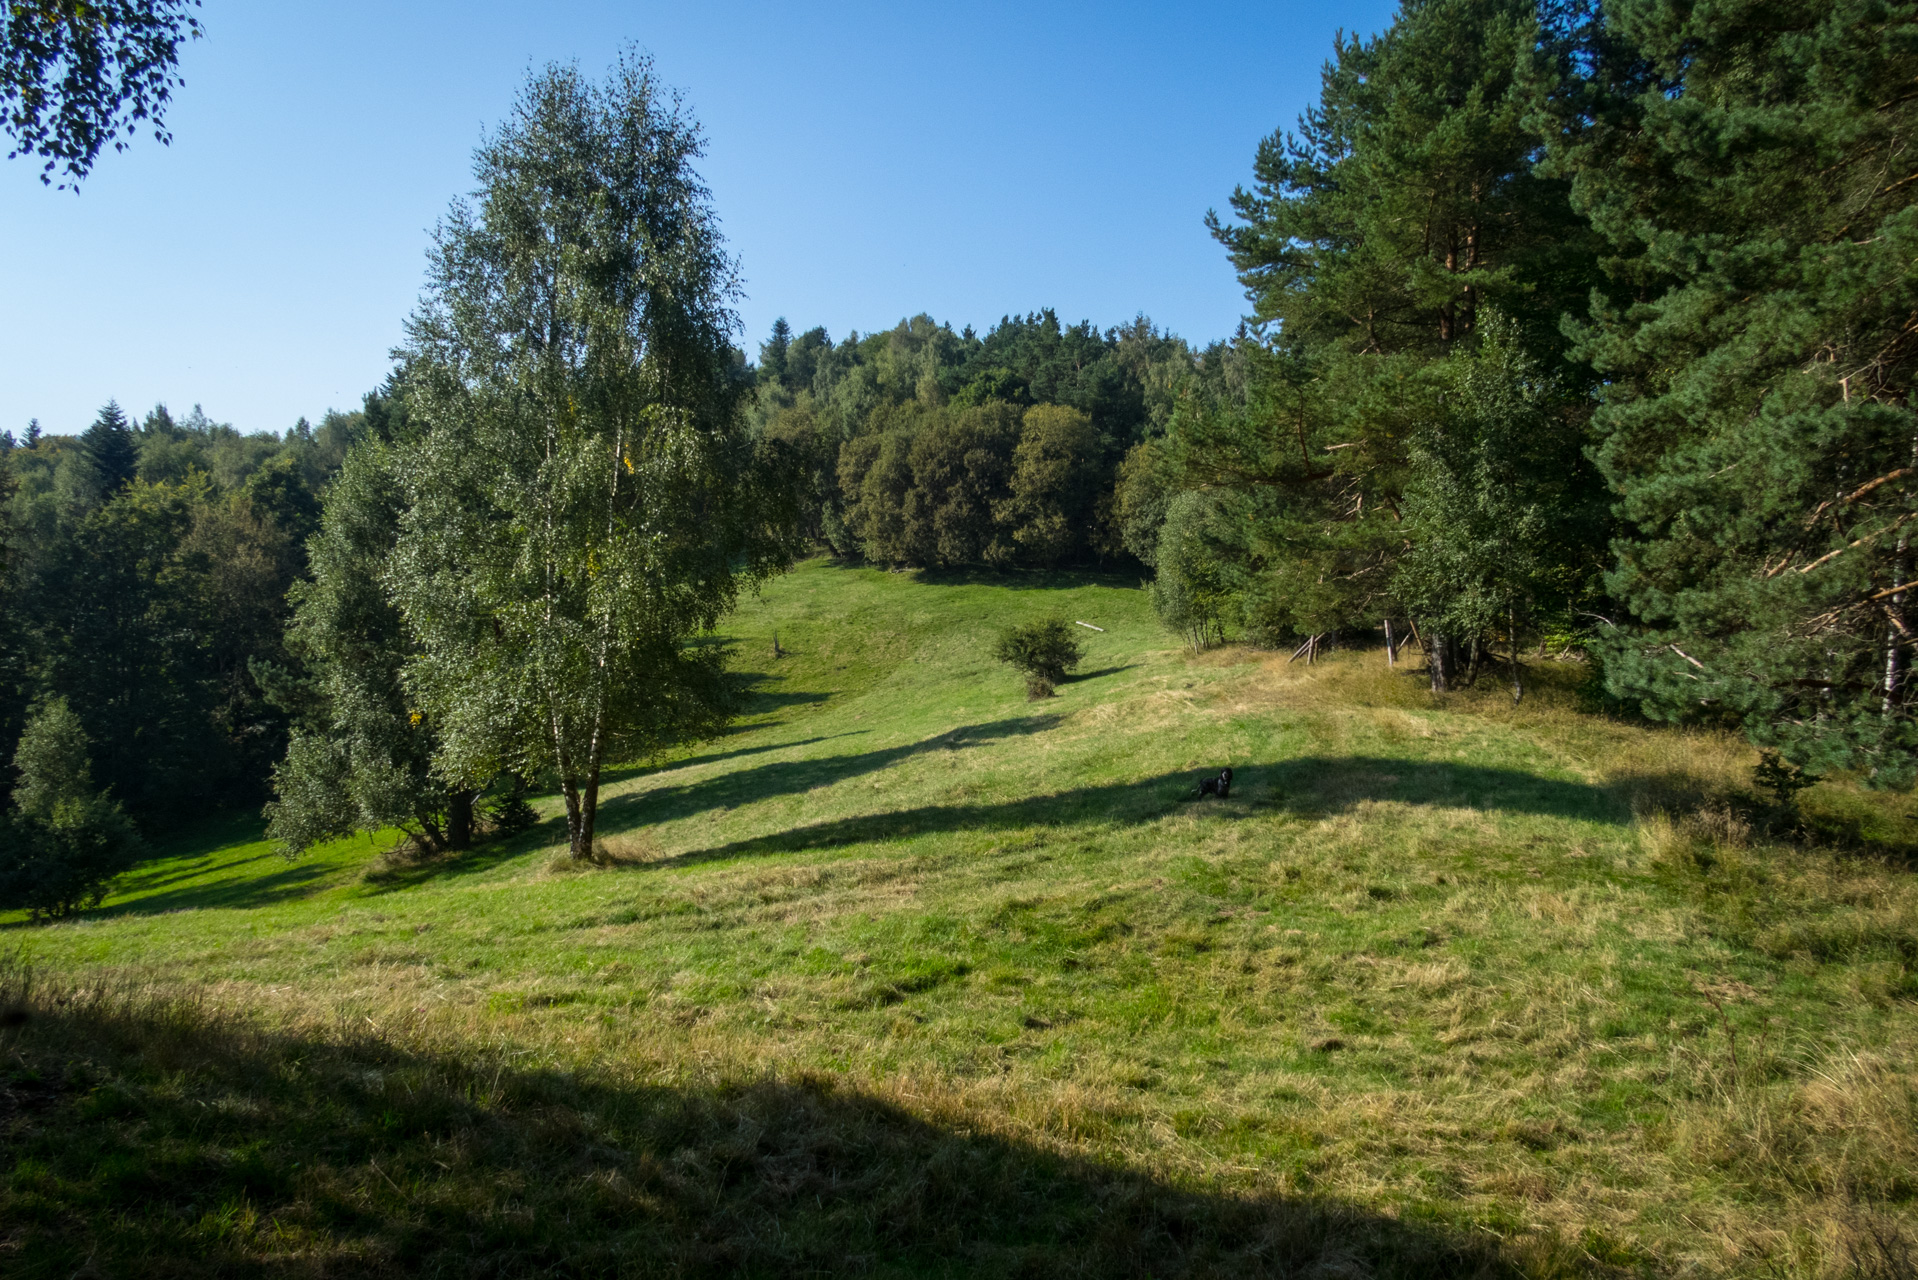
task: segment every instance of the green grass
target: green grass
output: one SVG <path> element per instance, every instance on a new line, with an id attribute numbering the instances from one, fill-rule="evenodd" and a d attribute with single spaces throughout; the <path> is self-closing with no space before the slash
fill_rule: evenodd
<path id="1" fill-rule="evenodd" d="M 740 666 L 760 675 L 754 712 L 726 737 L 612 779 L 601 816 L 612 867 L 572 869 L 552 802 L 540 831 L 445 862 L 411 865 L 364 837 L 285 863 L 239 818 L 144 864 L 87 918 L 52 927 L 11 926 L 5 998 L 30 1016 L 1 1035 L 1 1273 L 444 1274 L 1912 1274 L 1918 1170 L 1918 907 L 1910 801 L 1827 782 L 1805 796 L 1810 845 L 1753 835 L 1749 751 L 1721 735 L 1651 731 L 1584 712 L 1576 664 L 1541 663 L 1522 707 L 1494 687 L 1437 698 L 1374 650 L 1307 666 L 1237 648 L 1193 656 L 1172 647 L 1136 586 L 1117 579 L 907 575 L 813 563 L 772 584 L 732 620 Z M 1091 623 L 1083 674 L 1040 703 L 987 654 L 998 627 L 1053 612 Z M 1230 762 L 1238 775 L 1229 801 L 1189 801 L 1198 776 Z"/>

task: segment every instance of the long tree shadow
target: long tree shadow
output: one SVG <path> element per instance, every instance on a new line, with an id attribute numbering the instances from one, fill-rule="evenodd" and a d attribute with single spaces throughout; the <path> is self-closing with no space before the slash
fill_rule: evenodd
<path id="1" fill-rule="evenodd" d="M 165 914 L 174 911 L 200 909 L 246 909 L 263 907 L 308 896 L 326 887 L 324 883 L 338 868 L 319 864 L 287 864 L 276 854 L 268 852 L 222 864 L 220 869 L 231 873 L 214 880 L 156 891 L 153 882 L 117 885 L 117 893 L 138 894 L 113 901 L 86 913 L 88 919 Z M 262 860 L 282 863 L 281 869 L 265 874 L 245 869 Z M 206 873 L 204 868 L 161 879 L 160 885 Z"/>
<path id="2" fill-rule="evenodd" d="M 1137 574 L 1095 568 L 1010 571 L 1004 571 L 973 567 L 929 567 L 916 571 L 919 583 L 938 586 L 986 586 L 1015 589 L 1066 590 L 1089 587 L 1129 590 L 1141 590 L 1141 580 Z"/>
<path id="3" fill-rule="evenodd" d="M 1065 683 L 1074 684 L 1124 672 L 1140 664 L 1132 663 L 1123 663 L 1119 665 L 1110 666 L 1094 670 L 1075 672 L 1067 675 Z"/>
<path id="4" fill-rule="evenodd" d="M 362 878 L 368 894 L 381 895 L 411 888 L 433 880 L 478 874 L 552 843 L 564 844 L 568 840 L 564 814 L 544 819 L 528 830 L 507 838 L 494 837 L 477 842 L 465 850 L 422 856 L 414 859 L 398 858 L 385 859 L 366 870 Z"/>
<path id="5" fill-rule="evenodd" d="M 642 764 L 624 765 L 604 770 L 601 777 L 603 785 L 680 769 L 710 764 L 751 755 L 812 745 L 837 738 L 866 735 L 872 730 L 852 730 L 844 733 L 821 735 L 789 742 L 776 742 Z M 747 726 L 747 731 L 765 726 Z"/>
<path id="6" fill-rule="evenodd" d="M 745 696 L 744 715 L 755 716 L 792 706 L 811 705 L 826 702 L 833 696 L 830 692 L 808 691 L 786 691 L 768 686 L 785 681 L 785 676 L 756 671 L 735 673 L 735 678 L 750 687 Z"/>
<path id="7" fill-rule="evenodd" d="M 965 726 L 919 741 L 862 753 L 774 762 L 677 785 L 653 788 L 604 799 L 599 809 L 601 828 L 611 833 L 643 823 L 667 821 L 718 809 L 731 808 L 775 796 L 797 794 L 883 769 L 916 755 L 943 750 L 958 751 L 1010 737 L 1039 733 L 1058 724 L 1060 716 L 1048 713 Z"/>
<path id="8" fill-rule="evenodd" d="M 10 1267 L 24 1275 L 265 1273 L 297 1250 L 300 1271 L 333 1275 L 780 1275 L 819 1274 L 1482 1277 L 1513 1275 L 1523 1260 L 1492 1236 L 1322 1200 L 1232 1193 L 991 1133 L 991 1119 L 956 1109 L 918 1114 L 830 1079 L 735 1080 L 668 1086 L 631 1079 L 612 1064 L 573 1071 L 526 1069 L 499 1051 L 433 1052 L 385 1037 L 275 1032 L 205 1005 L 35 987 L 0 971 L 0 1047 L 13 1069 L 0 1078 L 0 1150 L 12 1172 L 5 1205 Z"/>
<path id="9" fill-rule="evenodd" d="M 645 865 L 656 867 L 831 847 L 937 832 L 1011 830 L 1037 826 L 1110 827 L 1148 822 L 1191 804 L 1195 815 L 1235 821 L 1278 810 L 1310 818 L 1345 811 L 1369 801 L 1525 813 L 1619 825 L 1631 820 L 1629 806 L 1616 788 L 1545 777 L 1516 770 L 1453 763 L 1357 756 L 1351 757 L 1304 757 L 1263 764 L 1239 764 L 1230 800 L 1197 799 L 1197 783 L 1214 771 L 1168 773 L 1136 781 L 1050 793 L 998 804 L 929 806 L 836 819 L 692 851 Z"/>

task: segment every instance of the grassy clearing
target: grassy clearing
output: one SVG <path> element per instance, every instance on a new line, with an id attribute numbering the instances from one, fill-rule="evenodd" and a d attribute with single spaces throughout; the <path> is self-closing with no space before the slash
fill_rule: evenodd
<path id="1" fill-rule="evenodd" d="M 1138 589 L 1113 580 L 906 576 L 815 563 L 774 584 L 734 620 L 741 664 L 761 674 L 756 713 L 726 738 L 616 779 L 602 817 L 613 868 L 573 871 L 556 818 L 518 842 L 425 867 L 388 862 L 364 839 L 285 864 L 241 821 L 146 865 L 88 920 L 8 931 L 19 956 L 5 998 L 29 1016 L 0 1035 L 7 1190 L 0 1191 L 0 1270 L 25 1275 L 245 1272 L 483 1274 L 864 1271 L 880 1274 L 1912 1274 L 1918 1170 L 1918 829 L 1904 799 L 1823 783 L 1805 798 L 1818 849 L 1753 834 L 1747 750 L 1720 735 L 1646 732 L 1581 710 L 1578 667 L 1547 665 L 1521 708 L 1495 689 L 1438 698 L 1370 652 L 1306 667 L 1238 649 L 1191 657 L 1169 647 Z M 986 656 L 999 625 L 1052 612 L 1093 623 L 1084 673 L 1043 703 Z M 1229 802 L 1186 800 L 1198 774 L 1230 762 L 1239 773 Z"/>

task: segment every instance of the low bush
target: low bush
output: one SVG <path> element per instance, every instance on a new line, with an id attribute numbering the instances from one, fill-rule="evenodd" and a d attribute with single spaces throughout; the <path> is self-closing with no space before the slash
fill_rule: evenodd
<path id="1" fill-rule="evenodd" d="M 1056 685 L 1064 680 L 1066 673 L 1081 661 L 1082 652 L 1068 622 L 1059 617 L 1008 628 L 999 635 L 994 651 L 995 658 L 1018 669 L 1026 678 L 1028 699 L 1036 700 L 1052 696 Z"/>

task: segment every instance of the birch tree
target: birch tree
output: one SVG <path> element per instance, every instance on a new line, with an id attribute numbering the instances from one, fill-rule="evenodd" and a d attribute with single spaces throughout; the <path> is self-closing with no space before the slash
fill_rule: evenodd
<path id="1" fill-rule="evenodd" d="M 734 707 L 720 649 L 701 638 L 734 603 L 738 590 L 787 562 L 795 507 L 773 466 L 761 465 L 738 412 L 746 389 L 732 347 L 737 276 L 694 162 L 702 153 L 701 131 L 676 95 L 662 88 L 648 59 L 625 54 L 603 84 L 588 83 L 573 66 L 550 66 L 530 77 L 504 126 L 475 153 L 476 190 L 438 228 L 426 297 L 407 328 L 420 432 L 399 458 L 405 501 L 388 586 L 420 648 L 401 673 L 406 690 L 440 731 L 434 767 L 451 784 L 508 771 L 558 775 L 574 857 L 591 858 L 603 767 L 715 729 Z"/>

